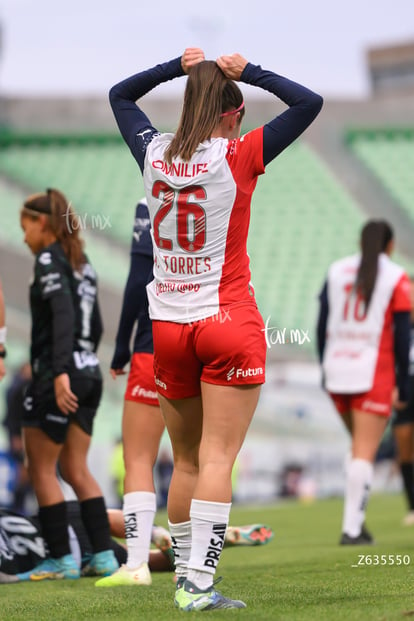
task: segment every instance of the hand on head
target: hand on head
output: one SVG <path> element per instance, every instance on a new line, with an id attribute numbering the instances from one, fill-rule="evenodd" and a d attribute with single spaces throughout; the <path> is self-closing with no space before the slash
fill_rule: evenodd
<path id="1" fill-rule="evenodd" d="M 186 48 L 181 58 L 181 64 L 184 72 L 188 73 L 191 67 L 205 60 L 204 52 L 199 48 Z"/>
<path id="2" fill-rule="evenodd" d="M 237 53 L 230 55 L 225 55 L 221 56 L 216 60 L 217 64 L 223 72 L 227 78 L 234 80 L 239 80 L 243 71 L 246 66 L 248 61 L 244 57 Z"/>

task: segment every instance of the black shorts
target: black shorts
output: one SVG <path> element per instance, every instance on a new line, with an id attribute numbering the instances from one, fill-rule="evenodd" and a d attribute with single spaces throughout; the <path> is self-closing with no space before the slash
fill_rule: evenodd
<path id="1" fill-rule="evenodd" d="M 69 424 L 75 423 L 88 435 L 92 435 L 94 418 L 102 396 L 102 380 L 98 379 L 76 377 L 71 379 L 71 390 L 77 396 L 79 405 L 77 411 L 68 415 L 63 414 L 58 407 L 55 398 L 53 382 L 34 382 L 28 389 L 24 403 L 24 415 L 22 421 L 22 427 L 36 427 L 40 429 L 53 441 L 58 444 L 64 444 Z"/>
<path id="2" fill-rule="evenodd" d="M 414 403 L 410 402 L 405 409 L 399 411 L 395 410 L 392 417 L 392 426 L 394 427 L 407 424 L 414 424 Z"/>

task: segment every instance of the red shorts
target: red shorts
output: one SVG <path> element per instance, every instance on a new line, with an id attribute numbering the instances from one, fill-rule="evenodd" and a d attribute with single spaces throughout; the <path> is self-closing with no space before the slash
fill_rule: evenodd
<path id="1" fill-rule="evenodd" d="M 152 353 L 134 353 L 131 360 L 130 369 L 124 399 L 130 401 L 156 406 L 159 406 L 154 378 L 154 357 Z"/>
<path id="2" fill-rule="evenodd" d="M 392 412 L 392 396 L 394 383 L 382 382 L 378 382 L 368 391 L 364 393 L 352 394 L 329 393 L 339 413 L 344 414 L 353 410 L 357 410 L 385 417 L 389 417 Z"/>
<path id="3" fill-rule="evenodd" d="M 170 399 L 180 399 L 199 395 L 201 391 L 200 381 L 213 384 L 229 386 L 259 384 L 265 383 L 266 346 L 263 320 L 256 306 L 252 304 L 240 304 L 221 309 L 218 314 L 196 322 L 185 324 L 163 321 L 153 321 L 154 359 L 155 382 L 159 393 Z"/>

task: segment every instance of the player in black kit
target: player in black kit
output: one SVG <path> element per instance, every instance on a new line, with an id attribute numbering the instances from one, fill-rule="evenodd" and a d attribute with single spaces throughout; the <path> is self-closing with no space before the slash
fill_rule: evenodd
<path id="1" fill-rule="evenodd" d="M 29 572 L 18 577 L 22 580 L 36 580 L 62 578 L 79 578 L 79 567 L 70 551 L 68 536 L 68 520 L 66 506 L 56 473 L 57 465 L 62 476 L 72 487 L 80 503 L 82 520 L 92 545 L 93 553 L 89 565 L 84 571 L 90 575 L 109 575 L 119 567 L 111 548 L 109 523 L 102 491 L 89 470 L 87 460 L 94 419 L 102 394 L 102 378 L 96 353 L 102 332 L 102 324 L 98 303 L 96 274 L 84 253 L 76 215 L 64 195 L 55 189 L 29 197 L 25 202 L 20 215 L 25 242 L 35 256 L 34 277 L 30 289 L 30 303 L 32 320 L 31 359 L 33 381 L 25 401 L 26 409 L 22 423 L 30 477 L 39 505 L 39 519 L 43 535 L 51 556 Z"/>

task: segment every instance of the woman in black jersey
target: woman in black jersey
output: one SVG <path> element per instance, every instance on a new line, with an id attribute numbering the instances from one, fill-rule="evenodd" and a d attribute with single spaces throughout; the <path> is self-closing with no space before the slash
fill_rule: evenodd
<path id="1" fill-rule="evenodd" d="M 30 196 L 24 203 L 20 216 L 25 242 L 35 256 L 34 276 L 30 289 L 30 304 L 32 320 L 31 349 L 32 383 L 26 403 L 26 410 L 22 423 L 30 477 L 39 505 L 39 519 L 43 535 L 51 556 L 33 570 L 20 575 L 20 579 L 35 580 L 79 577 L 80 569 L 70 552 L 67 532 L 68 520 L 64 497 L 56 474 L 57 464 L 62 476 L 72 487 L 80 502 L 82 519 L 93 548 L 93 554 L 86 572 L 92 575 L 108 575 L 119 567 L 111 549 L 109 524 L 101 489 L 89 470 L 87 460 L 94 418 L 101 398 L 102 384 L 99 362 L 96 353 L 102 332 L 102 325 L 98 303 L 96 275 L 84 252 L 77 225 L 76 216 L 64 195 L 52 188 L 46 192 Z"/>

